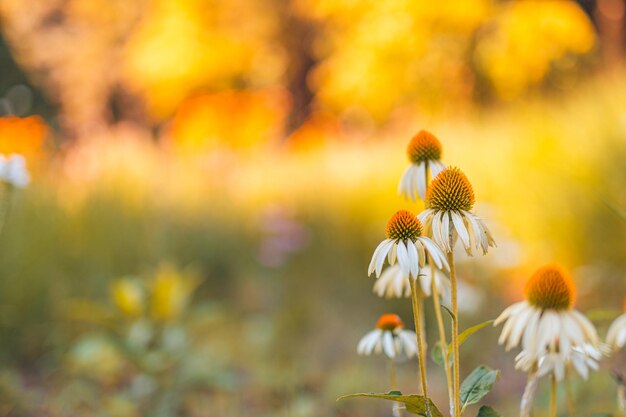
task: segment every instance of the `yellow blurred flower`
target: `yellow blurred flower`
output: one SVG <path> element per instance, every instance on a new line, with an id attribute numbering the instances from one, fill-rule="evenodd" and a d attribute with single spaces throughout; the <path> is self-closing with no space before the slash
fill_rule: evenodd
<path id="1" fill-rule="evenodd" d="M 315 48 L 321 60 L 309 79 L 319 103 L 330 110 L 366 118 L 365 114 L 381 122 L 401 106 L 414 103 L 435 109 L 442 99 L 454 101 L 467 98 L 468 90 L 466 86 L 468 69 L 463 62 L 472 34 L 489 16 L 492 2 L 484 0 L 454 0 L 443 2 L 436 7 L 424 0 L 398 0 L 386 2 L 373 0 L 355 1 L 297 0 L 296 4 L 301 13 L 321 21 L 329 29 Z"/>
<path id="2" fill-rule="evenodd" d="M 286 91 L 277 88 L 271 89 L 231 91 L 202 95 L 189 99 L 183 103 L 173 119 L 170 133 L 175 148 L 180 152 L 194 153 L 205 151 L 224 145 L 235 148 L 243 148 L 256 144 L 269 142 L 279 137 L 288 109 L 288 101 Z"/>
<path id="3" fill-rule="evenodd" d="M 590 52 L 595 44 L 595 33 L 592 23 L 580 7 L 574 1 L 520 1 L 507 3 L 500 15 L 495 20 L 493 28 L 480 39 L 476 52 L 476 61 L 480 69 L 492 83 L 498 95 L 506 99 L 514 98 L 529 88 L 539 84 L 552 69 L 554 65 L 565 59 L 570 55 L 582 55 Z"/>
<path id="4" fill-rule="evenodd" d="M 252 85 L 266 85 L 276 83 L 285 69 L 281 50 L 273 46 L 271 39 L 278 23 L 275 15 L 261 3 L 244 0 L 232 0 L 227 2 L 198 0 L 156 0 L 151 2 L 147 12 L 130 39 L 124 58 L 123 69 L 127 83 L 146 97 L 150 115 L 157 119 L 168 117 L 190 93 L 201 88 L 226 87 L 236 85 L 239 80 L 246 80 Z"/>
<path id="5" fill-rule="evenodd" d="M 191 295 L 197 284 L 197 279 L 190 275 L 182 272 L 176 269 L 171 265 L 166 263 L 160 266 L 152 283 L 151 292 L 151 315 L 154 320 L 174 320 L 180 317 L 183 313 L 187 305 Z"/>
<path id="6" fill-rule="evenodd" d="M 121 279 L 114 282 L 111 287 L 111 295 L 115 305 L 125 316 L 136 317 L 141 315 L 145 309 L 145 295 L 143 289 L 139 283 L 131 279 Z"/>

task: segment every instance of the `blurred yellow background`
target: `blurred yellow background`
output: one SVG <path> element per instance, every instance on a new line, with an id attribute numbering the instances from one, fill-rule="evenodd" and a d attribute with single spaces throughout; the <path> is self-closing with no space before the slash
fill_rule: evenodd
<path id="1" fill-rule="evenodd" d="M 433 132 L 443 144 L 443 163 L 461 167 L 475 188 L 476 210 L 492 230 L 499 246 L 485 257 L 460 261 L 462 328 L 495 317 L 504 306 L 521 298 L 525 280 L 539 264 L 556 261 L 571 269 L 579 288 L 578 309 L 592 313 L 602 334 L 626 296 L 626 89 L 624 4 L 622 0 L 540 1 L 455 0 L 436 4 L 431 1 L 317 0 L 31 0 L 0 0 L 0 152 L 24 154 L 33 180 L 28 188 L 14 193 L 0 243 L 0 416 L 370 416 L 390 412 L 384 405 L 358 401 L 335 403 L 345 393 L 389 390 L 379 377 L 385 362 L 356 356 L 356 343 L 382 313 L 396 312 L 409 322 L 410 302 L 379 300 L 365 271 L 372 252 L 384 234 L 385 221 L 398 209 L 423 210 L 396 195 L 397 184 L 407 163 L 406 143 L 420 128 Z M 526 376 L 513 369 L 513 356 L 498 348 L 496 330 L 489 329 L 462 347 L 467 370 L 482 361 L 502 370 L 502 379 L 487 399 L 505 415 L 514 415 Z M 614 409 L 611 369 L 625 365 L 623 354 L 611 358 L 586 386 L 577 380 L 571 389 L 595 401 L 579 401 L 580 416 Z M 398 375 L 404 391 L 417 391 L 416 365 L 409 362 Z M 433 385 L 446 383 L 432 363 Z M 435 343 L 435 328 L 429 317 L 429 341 Z M 541 389 L 538 401 L 547 404 L 549 394 Z M 444 389 L 432 396 L 445 403 Z"/>

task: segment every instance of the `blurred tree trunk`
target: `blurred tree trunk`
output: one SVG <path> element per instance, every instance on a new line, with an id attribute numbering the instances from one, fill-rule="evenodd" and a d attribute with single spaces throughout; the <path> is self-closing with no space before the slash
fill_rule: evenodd
<path id="1" fill-rule="evenodd" d="M 30 80 L 44 91 L 48 99 L 58 106 L 60 127 L 64 138 L 74 140 L 87 138 L 106 130 L 118 121 L 129 118 L 135 122 L 141 123 L 144 117 L 138 115 L 143 107 L 138 97 L 132 98 L 122 79 L 119 61 L 128 37 L 141 17 L 141 13 L 147 0 L 126 3 L 126 0 L 93 0 L 87 3 L 76 0 L 37 0 L 28 8 L 19 0 L 0 0 L 0 13 L 3 34 L 7 40 L 14 58 L 29 76 Z M 126 109 L 130 99 L 134 105 L 131 116 Z M 105 14 L 101 11 L 104 6 L 108 7 Z"/>
<path id="2" fill-rule="evenodd" d="M 624 0 L 597 0 L 596 3 L 593 17 L 597 24 L 600 39 L 600 43 L 604 61 L 608 66 L 613 66 L 621 61 L 624 55 L 625 49 L 625 5 Z"/>
<path id="3" fill-rule="evenodd" d="M 291 96 L 291 108 L 286 123 L 286 137 L 304 123 L 311 113 L 314 95 L 308 83 L 308 76 L 317 63 L 313 50 L 313 45 L 318 28 L 315 23 L 295 13 L 291 0 L 276 0 L 275 8 L 280 14 L 282 43 L 287 54 L 288 62 L 286 72 L 286 85 Z"/>

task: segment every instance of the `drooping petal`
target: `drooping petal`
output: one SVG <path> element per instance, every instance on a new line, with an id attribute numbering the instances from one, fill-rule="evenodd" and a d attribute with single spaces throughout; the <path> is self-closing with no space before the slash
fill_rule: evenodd
<path id="1" fill-rule="evenodd" d="M 391 331 L 386 330 L 388 331 L 383 331 L 382 340 L 383 338 L 383 348 L 386 355 L 390 358 L 394 358 L 396 355 L 393 338 Z"/>
<path id="2" fill-rule="evenodd" d="M 402 241 L 397 241 L 397 254 L 398 262 L 404 275 L 409 276 L 411 271 L 410 268 L 407 249 Z"/>
<path id="3" fill-rule="evenodd" d="M 455 211 L 450 212 L 454 226 L 457 232 L 468 255 L 472 255 L 469 235 L 462 218 L 460 214 Z"/>
<path id="4" fill-rule="evenodd" d="M 387 256 L 388 251 L 395 245 L 395 241 L 391 240 L 392 239 L 387 239 L 387 243 L 386 244 L 377 255 L 376 264 L 375 266 L 376 276 L 379 277 L 382 271 L 382 268 L 384 264 L 385 259 Z"/>
<path id="5" fill-rule="evenodd" d="M 417 165 L 416 179 L 417 181 L 417 188 L 419 196 L 422 200 L 425 198 L 426 190 L 426 163 L 421 163 Z"/>
<path id="6" fill-rule="evenodd" d="M 415 245 L 412 240 L 408 239 L 406 242 L 406 249 L 407 249 L 409 265 L 410 269 L 410 273 L 413 278 L 417 278 L 419 270 L 419 262 L 417 250 Z"/>
<path id="7" fill-rule="evenodd" d="M 375 269 L 375 267 L 378 257 L 378 255 L 382 250 L 391 240 L 389 239 L 385 239 L 377 246 L 372 256 L 372 258 L 368 268 L 368 276 L 372 274 L 372 273 Z"/>

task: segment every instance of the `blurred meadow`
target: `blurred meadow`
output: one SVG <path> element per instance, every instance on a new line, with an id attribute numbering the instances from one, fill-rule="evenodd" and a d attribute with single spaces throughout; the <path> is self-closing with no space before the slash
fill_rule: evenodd
<path id="1" fill-rule="evenodd" d="M 485 219 L 499 245 L 485 257 L 459 260 L 461 329 L 497 316 L 505 306 L 521 299 L 526 278 L 540 265 L 554 260 L 570 269 L 578 286 L 577 308 L 590 315 L 603 337 L 611 320 L 623 311 L 626 292 L 626 39 L 625 6 L 623 0 L 538 1 L 450 0 L 445 2 L 358 0 L 0 0 L 0 153 L 24 155 L 32 180 L 25 189 L 2 189 L 4 224 L 0 232 L 0 416 L 230 416 L 287 417 L 390 415 L 388 406 L 367 400 L 334 401 L 344 393 L 388 390 L 384 359 L 356 356 L 356 344 L 382 313 L 396 312 L 410 324 L 411 306 L 406 301 L 375 298 L 366 267 L 390 217 L 398 208 L 421 212 L 423 203 L 409 203 L 397 195 L 398 181 L 407 164 L 406 144 L 420 128 L 433 132 L 443 144 L 443 163 L 462 167 L 472 183 L 478 202 L 474 211 Z M 497 346 L 498 329 L 488 328 L 462 346 L 463 374 L 483 361 L 503 373 L 487 400 L 505 416 L 515 415 L 526 376 L 513 368 L 514 355 Z M 625 351 L 606 359 L 588 383 L 571 381 L 579 417 L 616 411 L 614 368 L 626 372 Z M 398 371 L 402 390 L 418 392 L 417 365 L 410 361 Z M 430 362 L 432 395 L 436 402 L 446 403 L 443 374 Z M 429 345 L 436 341 L 431 302 L 427 304 Z M 549 404 L 548 384 L 540 385 L 537 404 Z"/>

